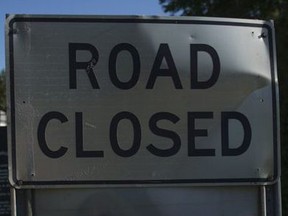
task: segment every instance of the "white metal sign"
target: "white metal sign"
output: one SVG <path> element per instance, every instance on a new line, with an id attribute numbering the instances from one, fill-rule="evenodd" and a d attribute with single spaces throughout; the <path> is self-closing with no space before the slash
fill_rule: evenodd
<path id="1" fill-rule="evenodd" d="M 19 187 L 27 187 L 65 185 L 81 186 L 111 184 L 194 184 L 212 183 L 264 184 L 275 181 L 278 177 L 278 101 L 273 24 L 269 22 L 250 20 L 230 19 L 175 17 L 170 18 L 94 16 L 11 16 L 7 18 L 6 33 L 6 43 L 10 108 L 9 120 L 10 126 L 10 178 L 12 183 Z"/>

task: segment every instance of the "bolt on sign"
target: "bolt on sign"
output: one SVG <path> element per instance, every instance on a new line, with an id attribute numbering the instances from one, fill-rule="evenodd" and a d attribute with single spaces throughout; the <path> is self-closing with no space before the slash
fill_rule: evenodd
<path id="1" fill-rule="evenodd" d="M 68 185 L 77 187 L 90 185 L 189 184 L 266 184 L 275 182 L 279 176 L 279 115 L 274 30 L 273 23 L 268 21 L 233 19 L 182 17 L 102 16 L 48 16 L 10 15 L 6 21 L 6 50 L 8 74 L 10 165 L 10 181 L 15 187 L 24 188 Z"/>

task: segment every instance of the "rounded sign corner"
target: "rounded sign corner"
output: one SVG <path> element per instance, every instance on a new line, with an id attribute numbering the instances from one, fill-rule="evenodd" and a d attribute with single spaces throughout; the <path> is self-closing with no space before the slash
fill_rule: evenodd
<path id="1" fill-rule="evenodd" d="M 9 182 L 11 186 L 12 187 L 16 189 L 20 189 L 23 184 L 23 181 L 19 180 L 16 180 L 18 179 L 14 176 L 9 176 Z"/>

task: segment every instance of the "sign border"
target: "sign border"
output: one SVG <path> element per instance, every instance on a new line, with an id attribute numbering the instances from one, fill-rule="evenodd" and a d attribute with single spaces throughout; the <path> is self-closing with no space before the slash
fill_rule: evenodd
<path id="1" fill-rule="evenodd" d="M 256 184 L 271 184 L 279 180 L 279 175 L 280 166 L 279 157 L 279 134 L 278 130 L 279 126 L 278 96 L 277 81 L 276 60 L 274 39 L 273 22 L 256 21 L 252 20 L 236 19 L 216 18 L 182 17 L 177 19 L 168 17 L 153 17 L 131 16 L 57 16 L 17 15 L 6 16 L 6 39 L 8 36 L 8 43 L 6 42 L 6 52 L 6 64 L 8 64 L 9 77 L 7 81 L 8 88 L 7 89 L 8 97 L 10 97 L 10 130 L 9 128 L 10 151 L 9 156 L 11 157 L 9 161 L 10 179 L 12 186 L 22 188 L 22 187 L 59 185 L 63 186 L 96 185 L 143 185 L 181 184 Z M 248 27 L 263 28 L 267 29 L 268 34 L 269 54 L 270 62 L 272 99 L 273 137 L 274 175 L 266 178 L 227 178 L 205 179 L 177 179 L 155 180 L 83 180 L 79 181 L 75 180 L 36 181 L 24 181 L 17 178 L 16 147 L 15 107 L 14 76 L 14 52 L 13 35 L 16 31 L 12 25 L 17 22 L 45 22 L 78 23 L 138 23 L 161 24 L 175 24 L 180 25 L 184 24 L 229 26 Z"/>

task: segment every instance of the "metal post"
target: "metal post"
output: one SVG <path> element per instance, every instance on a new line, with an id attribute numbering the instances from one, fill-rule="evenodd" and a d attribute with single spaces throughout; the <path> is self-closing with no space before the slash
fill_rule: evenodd
<path id="1" fill-rule="evenodd" d="M 265 186 L 260 186 L 260 200 L 261 216 L 267 216 L 267 210 L 266 195 L 266 190 Z"/>

